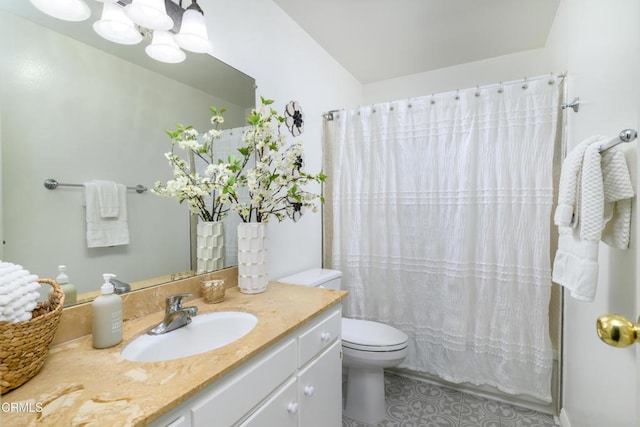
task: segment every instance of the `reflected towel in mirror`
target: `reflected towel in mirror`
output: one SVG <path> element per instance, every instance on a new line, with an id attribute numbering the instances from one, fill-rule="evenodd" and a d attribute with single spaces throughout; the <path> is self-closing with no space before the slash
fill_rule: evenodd
<path id="1" fill-rule="evenodd" d="M 117 218 L 119 215 L 120 202 L 119 204 L 118 184 L 112 181 L 100 181 L 96 180 L 92 182 L 96 184 L 97 197 L 99 204 L 99 210 L 101 218 Z"/>
<path id="2" fill-rule="evenodd" d="M 129 244 L 129 232 L 127 214 L 127 190 L 125 185 L 116 183 L 118 196 L 118 215 L 114 217 L 105 217 L 101 214 L 101 210 L 99 192 L 105 181 L 92 181 L 84 183 L 85 195 L 87 243 L 88 248 L 115 246 Z"/>

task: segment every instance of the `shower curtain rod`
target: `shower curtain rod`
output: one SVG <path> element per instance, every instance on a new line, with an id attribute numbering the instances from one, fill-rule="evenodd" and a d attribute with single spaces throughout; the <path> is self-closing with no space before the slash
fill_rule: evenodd
<path id="1" fill-rule="evenodd" d="M 615 138 L 607 142 L 600 145 L 599 150 L 601 153 L 621 143 L 627 143 L 632 141 L 636 139 L 638 134 L 637 130 L 631 129 L 625 129 L 619 133 L 618 137 Z"/>
<path id="2" fill-rule="evenodd" d="M 522 79 L 504 82 L 490 84 L 463 89 L 462 91 L 469 90 L 484 90 L 496 87 L 501 88 L 499 87 L 522 83 L 523 83 L 522 89 L 527 89 L 527 82 L 535 81 L 548 78 L 556 78 L 563 79 L 568 75 L 565 71 L 558 74 L 551 73 L 544 75 L 531 78 L 525 77 Z M 334 109 L 336 110 L 331 110 L 322 114 L 323 120 L 332 121 L 334 118 L 334 114 L 346 109 Z M 457 94 L 462 90 L 454 90 L 456 91 L 451 91 L 439 93 L 438 96 L 445 96 Z M 408 98 L 409 100 L 430 97 L 428 96 L 434 97 L 436 94 L 432 94 L 413 98 Z"/>

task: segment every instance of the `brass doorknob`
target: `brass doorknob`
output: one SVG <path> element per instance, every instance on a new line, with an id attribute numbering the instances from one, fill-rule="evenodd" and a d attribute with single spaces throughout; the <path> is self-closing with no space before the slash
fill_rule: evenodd
<path id="1" fill-rule="evenodd" d="M 633 323 L 625 317 L 618 314 L 606 314 L 598 317 L 596 324 L 597 332 L 600 339 L 607 344 L 616 347 L 627 347 L 637 342 L 640 342 L 640 323 Z"/>

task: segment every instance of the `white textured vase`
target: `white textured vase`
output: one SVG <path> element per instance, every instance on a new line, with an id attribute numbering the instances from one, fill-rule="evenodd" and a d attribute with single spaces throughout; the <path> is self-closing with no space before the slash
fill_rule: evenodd
<path id="1" fill-rule="evenodd" d="M 239 223 L 238 228 L 238 285 L 241 292 L 247 294 L 256 294 L 266 291 L 268 282 L 267 263 L 267 246 L 266 223 Z"/>
<path id="2" fill-rule="evenodd" d="M 197 242 L 196 246 L 197 258 L 197 273 L 199 274 L 217 270 L 224 268 L 225 259 L 224 236 L 224 224 L 220 221 L 202 221 L 197 224 Z"/>

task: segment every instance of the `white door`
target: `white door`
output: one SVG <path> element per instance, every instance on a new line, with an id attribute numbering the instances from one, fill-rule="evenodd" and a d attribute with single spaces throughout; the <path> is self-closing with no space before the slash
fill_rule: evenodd
<path id="1" fill-rule="evenodd" d="M 633 312 L 629 313 L 609 313 L 601 315 L 598 319 L 596 327 L 598 336 L 606 343 L 614 347 L 619 347 L 621 351 L 635 351 L 636 374 L 635 395 L 635 414 L 629 416 L 635 416 L 635 425 L 640 425 L 640 325 L 640 273 L 637 268 L 640 263 L 640 251 L 630 246 L 630 255 L 628 262 L 635 263 L 635 272 L 635 301 Z M 640 182 L 638 178 L 640 169 L 640 156 L 635 155 L 627 158 L 635 185 L 636 197 L 633 203 L 637 206 L 639 186 Z M 632 232 L 636 235 L 632 238 L 632 242 L 640 242 L 640 209 L 636 208 L 633 217 Z M 633 345 L 633 349 L 625 348 Z M 617 284 L 614 280 L 613 287 Z"/>
<path id="2" fill-rule="evenodd" d="M 640 421 L 640 346 L 636 346 L 636 420 Z M 638 267 L 640 264 L 640 251 L 637 251 L 636 256 L 636 311 L 640 316 L 640 275 L 638 271 Z M 640 191 L 639 180 L 636 180 L 636 192 L 635 215 L 633 219 L 635 222 L 636 242 L 640 242 L 640 227 L 638 222 L 640 219 L 640 214 L 637 203 L 638 198 L 637 193 Z M 640 171 L 640 156 L 636 155 L 637 168 L 636 170 Z M 638 110 L 638 122 L 640 125 L 640 107 Z"/>

